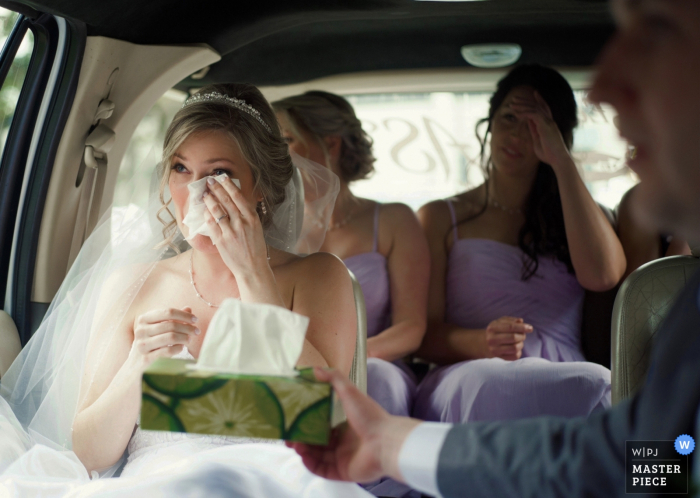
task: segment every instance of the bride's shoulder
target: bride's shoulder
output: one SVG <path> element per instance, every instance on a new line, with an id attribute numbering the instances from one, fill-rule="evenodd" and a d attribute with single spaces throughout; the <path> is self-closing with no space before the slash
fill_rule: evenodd
<path id="1" fill-rule="evenodd" d="M 137 282 L 143 282 L 153 270 L 158 263 L 154 262 L 152 263 L 136 263 L 130 264 L 113 269 L 111 271 L 106 278 L 102 287 L 104 291 L 110 291 L 122 287 L 127 287 Z"/>
<path id="2" fill-rule="evenodd" d="M 108 272 L 100 288 L 100 294 L 98 308 L 98 313 L 111 313 L 120 308 L 128 309 L 127 315 L 133 314 L 134 310 L 138 310 L 143 303 L 148 302 L 148 298 L 159 293 L 167 274 L 175 271 L 177 262 L 173 258 L 145 263 L 131 263 L 112 269 Z"/>
<path id="3" fill-rule="evenodd" d="M 165 272 L 172 271 L 175 257 L 170 259 L 143 263 L 130 263 L 120 267 L 112 269 L 105 279 L 101 289 L 102 293 L 111 296 L 119 295 L 122 292 L 129 290 L 138 290 L 142 289 L 155 280 Z"/>

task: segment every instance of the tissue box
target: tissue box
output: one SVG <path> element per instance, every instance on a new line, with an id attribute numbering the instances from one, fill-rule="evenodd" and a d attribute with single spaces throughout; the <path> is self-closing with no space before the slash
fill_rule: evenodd
<path id="1" fill-rule="evenodd" d="M 143 373 L 142 390 L 142 405 L 140 423 L 141 429 L 258 438 L 281 439 L 319 445 L 327 445 L 332 427 L 343 418 L 330 384 L 317 381 L 311 369 L 300 370 L 297 377 L 234 374 L 199 371 L 188 368 L 193 360 L 159 358 Z"/>

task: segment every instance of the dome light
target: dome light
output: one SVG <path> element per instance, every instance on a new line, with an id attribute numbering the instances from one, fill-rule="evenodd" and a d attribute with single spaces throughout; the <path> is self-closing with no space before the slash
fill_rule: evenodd
<path id="1" fill-rule="evenodd" d="M 461 47 L 461 56 L 470 64 L 476 67 L 483 68 L 499 68 L 508 66 L 516 62 L 520 57 L 522 53 L 521 45 L 509 43 L 500 43 L 498 44 L 490 44 L 468 45 Z"/>

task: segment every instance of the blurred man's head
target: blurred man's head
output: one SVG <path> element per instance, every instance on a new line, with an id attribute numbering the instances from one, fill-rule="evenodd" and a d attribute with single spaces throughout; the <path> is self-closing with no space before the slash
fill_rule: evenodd
<path id="1" fill-rule="evenodd" d="M 639 221 L 650 227 L 675 233 L 695 242 L 700 241 L 700 0 L 612 0 L 614 14 L 618 24 L 618 30 L 601 55 L 598 72 L 590 96 L 593 101 L 612 103 L 618 113 L 621 134 L 638 150 L 630 164 L 642 180 L 635 199 L 635 211 Z"/>

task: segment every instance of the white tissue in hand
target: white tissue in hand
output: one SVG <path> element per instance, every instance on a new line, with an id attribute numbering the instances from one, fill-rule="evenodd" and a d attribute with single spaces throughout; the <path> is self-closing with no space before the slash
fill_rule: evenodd
<path id="1" fill-rule="evenodd" d="M 277 306 L 265 304 L 245 303 L 235 299 L 226 299 L 215 314 L 207 330 L 197 363 L 196 368 L 224 372 L 261 375 L 275 375 L 292 376 L 296 374 L 294 368 L 302 351 L 309 318 Z"/>
<path id="2" fill-rule="evenodd" d="M 189 234 L 186 240 L 190 240 L 195 236 L 199 234 L 210 237 L 211 234 L 205 220 L 205 212 L 208 210 L 203 197 L 204 192 L 207 191 L 207 176 L 188 185 L 189 194 L 187 215 L 184 217 L 183 222 L 189 229 Z M 227 175 L 221 174 L 222 175 L 211 176 L 220 183 L 223 182 Z M 231 179 L 236 186 L 240 189 L 240 181 L 237 179 Z"/>

